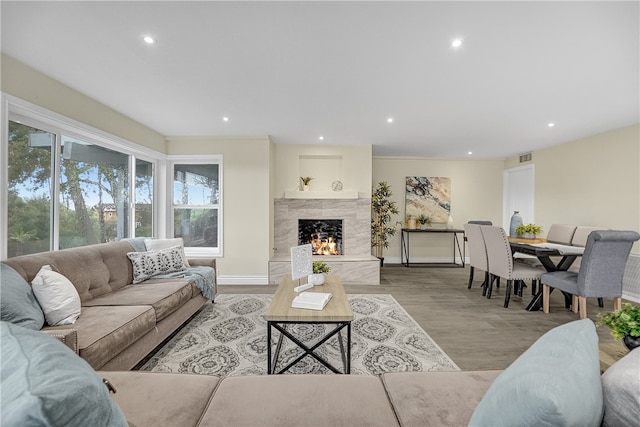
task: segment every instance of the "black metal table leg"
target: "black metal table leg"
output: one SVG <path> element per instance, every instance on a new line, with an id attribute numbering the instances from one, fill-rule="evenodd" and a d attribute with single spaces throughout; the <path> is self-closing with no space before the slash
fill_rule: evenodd
<path id="1" fill-rule="evenodd" d="M 269 358 L 268 365 L 269 373 L 284 373 L 308 355 L 312 357 L 336 374 L 342 373 L 321 356 L 315 353 L 315 350 L 334 336 L 337 335 L 340 343 L 343 362 L 344 374 L 350 374 L 350 368 L 351 322 L 316 322 L 319 323 L 326 323 L 335 324 L 336 328 L 328 333 L 315 344 L 309 347 L 288 331 L 286 329 L 286 323 L 297 323 L 295 322 L 267 322 L 281 333 L 275 353 L 273 363 Z M 276 372 L 277 362 L 280 351 L 282 340 L 285 335 L 290 340 L 304 351 L 297 357 L 287 365 L 280 370 Z M 340 333 L 347 326 L 348 338 L 346 357 Z M 270 339 L 268 344 L 270 345 Z"/>
<path id="2" fill-rule="evenodd" d="M 350 374 L 350 370 L 351 352 L 351 322 L 349 322 L 347 326 L 347 367 L 345 371 L 346 374 Z"/>
<path id="3" fill-rule="evenodd" d="M 271 322 L 267 322 L 267 374 L 272 374 L 271 357 Z"/>

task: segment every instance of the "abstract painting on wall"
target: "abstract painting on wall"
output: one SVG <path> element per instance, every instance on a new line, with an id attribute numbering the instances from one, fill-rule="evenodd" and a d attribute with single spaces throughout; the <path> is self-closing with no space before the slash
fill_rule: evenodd
<path id="1" fill-rule="evenodd" d="M 425 177 L 407 176 L 406 180 L 405 221 L 407 222 L 410 217 L 417 219 L 420 215 L 424 215 L 430 219 L 433 224 L 446 224 L 448 218 L 450 213 L 451 191 L 451 179 L 447 177 Z"/>

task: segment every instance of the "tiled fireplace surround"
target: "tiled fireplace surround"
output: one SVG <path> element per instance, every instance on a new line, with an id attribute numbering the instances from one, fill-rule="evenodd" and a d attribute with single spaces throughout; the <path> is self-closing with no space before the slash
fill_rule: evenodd
<path id="1" fill-rule="evenodd" d="M 283 276 L 291 274 L 290 257 L 290 248 L 298 245 L 298 219 L 343 219 L 343 255 L 329 256 L 318 255 L 313 257 L 313 261 L 320 260 L 328 264 L 331 269 L 330 274 L 340 275 L 343 284 L 380 284 L 379 265 L 379 260 L 371 255 L 370 236 L 371 200 L 367 198 L 347 199 L 292 199 L 284 198 L 274 200 L 274 255 L 269 264 L 269 284 L 278 284 Z"/>

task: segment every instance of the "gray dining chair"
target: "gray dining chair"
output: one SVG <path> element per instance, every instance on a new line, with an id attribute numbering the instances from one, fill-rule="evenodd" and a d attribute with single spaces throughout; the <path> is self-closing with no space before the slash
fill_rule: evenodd
<path id="1" fill-rule="evenodd" d="M 581 319 L 587 318 L 587 309 L 586 298 L 614 298 L 614 310 L 621 308 L 621 301 L 624 273 L 630 251 L 634 242 L 640 239 L 640 234 L 634 231 L 602 230 L 591 232 L 587 239 L 579 271 L 559 271 L 542 274 L 541 281 L 543 288 L 543 313 L 549 313 L 549 305 L 550 289 L 554 288 L 572 295 L 572 311 L 579 314 Z"/>
<path id="2" fill-rule="evenodd" d="M 470 270 L 468 284 L 468 289 L 471 289 L 473 281 L 475 268 L 477 268 L 485 272 L 485 277 L 482 286 L 483 291 L 488 284 L 489 277 L 487 253 L 483 236 L 480 229 L 481 225 L 474 224 L 470 223 L 464 224 L 465 236 L 469 250 L 469 260 Z"/>
<path id="3" fill-rule="evenodd" d="M 572 240 L 577 227 L 573 225 L 559 224 L 552 224 L 550 227 L 546 237 L 547 242 L 560 244 L 567 245 L 571 245 Z"/>
<path id="4" fill-rule="evenodd" d="M 508 308 L 512 290 L 516 282 L 515 291 L 522 297 L 522 287 L 525 280 L 532 280 L 532 287 L 535 287 L 539 279 L 545 272 L 544 268 L 530 266 L 523 263 L 514 263 L 510 245 L 505 231 L 502 227 L 496 226 L 482 226 L 481 229 L 485 242 L 488 258 L 488 264 L 490 277 L 488 287 L 487 298 L 491 298 L 492 288 L 492 284 L 495 278 L 504 278 L 507 282 L 505 293 L 504 307 Z"/>

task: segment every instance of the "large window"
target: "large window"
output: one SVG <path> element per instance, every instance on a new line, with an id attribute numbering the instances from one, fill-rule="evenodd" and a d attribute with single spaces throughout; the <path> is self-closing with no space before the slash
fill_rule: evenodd
<path id="1" fill-rule="evenodd" d="M 134 226 L 135 230 L 135 236 L 154 236 L 153 227 L 154 223 L 153 206 L 154 170 L 153 163 L 136 158 L 135 171 L 135 222 Z"/>
<path id="2" fill-rule="evenodd" d="M 53 187 L 52 171 L 53 153 L 56 143 L 56 135 L 34 127 L 11 121 L 9 123 L 8 150 L 7 239 L 7 249 L 9 257 L 45 251 L 49 250 L 52 243 L 52 230 L 53 226 L 52 215 Z"/>
<path id="3" fill-rule="evenodd" d="M 106 242 L 129 237 L 129 156 L 85 141 L 62 135 L 60 179 L 60 248 L 66 248 Z"/>
<path id="4" fill-rule="evenodd" d="M 2 93 L 2 101 L 7 108 L 2 111 L 2 137 L 0 144 L 0 259 L 41 252 L 113 241 L 125 238 L 173 235 L 184 239 L 186 252 L 191 256 L 222 256 L 222 156 L 166 156 Z M 166 189 L 159 186 L 163 183 L 169 184 Z"/>
<path id="5" fill-rule="evenodd" d="M 221 254 L 221 186 L 220 182 L 221 172 L 221 165 L 220 158 L 216 157 L 206 160 L 200 159 L 191 161 L 184 159 L 172 162 L 173 192 L 172 200 L 173 214 L 174 236 L 183 238 L 188 254 Z"/>
<path id="6" fill-rule="evenodd" d="M 123 144 L 106 140 L 103 134 L 93 136 L 84 129 L 77 133 L 63 122 L 57 123 L 52 119 L 13 113 L 9 110 L 6 144 L 2 144 L 3 158 L 6 152 L 7 175 L 6 212 L 6 256 L 8 257 L 112 241 L 130 237 L 154 235 L 154 176 L 156 160 L 140 158 Z"/>

